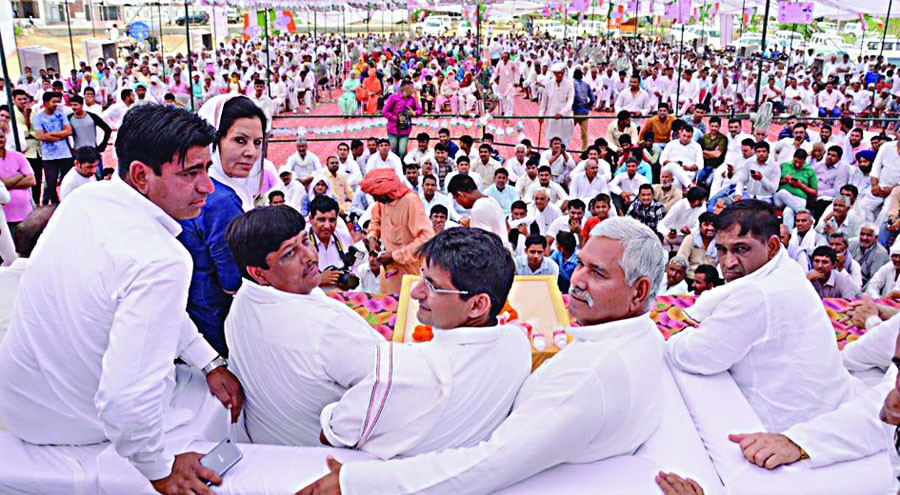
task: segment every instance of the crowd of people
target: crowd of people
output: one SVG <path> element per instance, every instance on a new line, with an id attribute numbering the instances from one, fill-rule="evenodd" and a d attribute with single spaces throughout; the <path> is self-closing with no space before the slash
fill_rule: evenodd
<path id="1" fill-rule="evenodd" d="M 26 68 L 0 112 L 0 255 L 16 298 L 0 314 L 0 389 L 0 415 L 17 437 L 34 444 L 84 444 L 109 441 L 162 493 L 210 493 L 204 482 L 222 480 L 198 463 L 199 455 L 167 451 L 164 418 L 176 358 L 203 371 L 212 394 L 244 422 L 248 437 L 258 443 L 356 448 L 391 462 L 344 465 L 299 493 L 406 493 L 493 492 L 559 463 L 589 462 L 634 452 L 660 424 L 658 397 L 633 391 L 652 389 L 668 358 L 680 370 L 706 375 L 728 370 L 767 430 L 733 437 L 751 463 L 771 469 L 807 458 L 817 466 L 864 457 L 892 446 L 882 423 L 900 423 L 891 341 L 900 349 L 900 316 L 872 300 L 900 298 L 900 142 L 889 123 L 873 128 L 860 119 L 898 116 L 900 75 L 881 59 L 832 57 L 818 68 L 810 53 L 777 54 L 761 60 L 706 49 L 681 51 L 677 45 L 647 39 L 554 41 L 505 34 L 488 40 L 482 57 L 473 39 L 341 37 L 273 37 L 270 54 L 260 42 L 236 40 L 188 57 L 141 53 L 74 69 L 69 76 Z M 497 320 L 516 275 L 551 275 L 570 301 L 573 343 L 532 375 L 529 339 Z M 275 114 L 312 110 L 332 93 L 344 115 L 379 114 L 387 119 L 386 135 L 345 140 L 319 157 L 302 136 L 285 163 L 271 163 L 262 151 Z M 398 294 L 404 274 L 422 277 L 410 296 L 419 302 L 418 320 L 447 335 L 426 344 L 392 346 L 365 321 L 322 291 Z M 453 136 L 445 127 L 433 135 L 416 129 L 412 118 L 428 113 L 513 115 L 522 100 L 537 100 L 543 133 L 507 147 L 490 134 Z M 686 312 L 693 327 L 663 343 L 647 313 L 657 295 L 701 297 Z M 851 298 L 850 319 L 870 332 L 839 353 L 821 298 Z M 785 124 L 776 132 L 734 114 L 754 107 L 758 64 L 764 69 L 760 102 L 773 102 Z M 657 481 L 666 493 L 702 493 L 693 481 L 662 473 Z M 593 136 L 587 118 L 601 111 L 615 115 L 604 134 Z M 881 368 L 885 379 L 869 386 L 850 374 L 865 368 Z M 549 414 L 558 426 L 534 429 L 533 422 Z M 371 404 L 381 401 L 384 414 L 371 418 Z"/>

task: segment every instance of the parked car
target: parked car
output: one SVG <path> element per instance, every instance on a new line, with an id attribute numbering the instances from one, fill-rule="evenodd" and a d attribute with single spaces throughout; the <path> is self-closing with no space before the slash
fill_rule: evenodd
<path id="1" fill-rule="evenodd" d="M 228 23 L 236 23 L 241 22 L 242 16 L 236 9 L 232 8 L 228 8 L 226 12 L 227 20 Z"/>
<path id="2" fill-rule="evenodd" d="M 191 24 L 205 24 L 209 22 L 209 17 L 208 13 L 204 12 L 194 12 L 188 14 L 188 19 Z M 177 18 L 175 22 L 179 26 L 185 26 L 185 15 Z"/>

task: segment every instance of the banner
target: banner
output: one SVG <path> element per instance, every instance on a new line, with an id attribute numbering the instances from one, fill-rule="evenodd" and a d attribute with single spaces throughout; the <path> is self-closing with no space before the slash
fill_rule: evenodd
<path id="1" fill-rule="evenodd" d="M 721 46 L 725 47 L 731 44 L 733 40 L 734 22 L 734 17 L 731 15 L 720 16 L 720 38 Z"/>
<path id="2" fill-rule="evenodd" d="M 794 3 L 784 0 L 779 2 L 777 21 L 784 24 L 811 24 L 813 16 L 813 8 L 814 4 L 811 2 L 798 2 Z"/>
<path id="3" fill-rule="evenodd" d="M 225 42 L 228 35 L 227 16 L 227 8 L 228 7 L 214 4 L 210 6 L 210 22 L 214 43 Z"/>

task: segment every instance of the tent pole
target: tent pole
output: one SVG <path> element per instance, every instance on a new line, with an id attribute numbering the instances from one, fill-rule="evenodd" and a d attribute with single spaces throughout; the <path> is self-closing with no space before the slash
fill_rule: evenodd
<path id="1" fill-rule="evenodd" d="M 765 55 L 767 31 L 770 8 L 770 2 L 767 0 L 764 13 L 763 32 L 761 42 L 761 54 L 758 71 L 758 77 L 755 96 L 755 108 L 758 109 L 761 90 L 761 84 Z"/>
<path id="2" fill-rule="evenodd" d="M 74 49 L 73 38 L 70 19 L 69 12 L 69 5 L 68 0 L 64 0 L 64 11 L 66 19 L 70 48 L 72 63 L 72 68 L 76 70 L 78 69 L 75 58 Z"/>
<path id="3" fill-rule="evenodd" d="M 636 0 L 635 5 L 634 17 L 635 17 L 635 29 L 633 34 L 633 38 L 637 38 L 638 37 L 638 33 L 640 21 L 639 14 L 640 4 L 640 0 Z"/>
<path id="4" fill-rule="evenodd" d="M 680 89 L 682 77 L 682 57 L 683 53 L 684 33 L 684 23 L 681 23 L 681 38 L 679 47 L 678 62 L 678 79 L 677 83 L 676 92 L 675 108 L 672 109 L 672 113 L 677 116 L 680 109 L 681 108 L 677 108 L 679 104 L 680 96 Z"/>
<path id="5" fill-rule="evenodd" d="M 15 107 L 13 106 L 12 87 L 12 82 L 9 76 L 7 60 L 3 43 L 2 36 L 0 36 L 0 64 L 2 64 L 2 68 L 5 85 L 5 90 L 7 98 L 10 103 L 11 108 L 10 108 L 12 132 L 16 148 L 16 150 L 20 152 L 24 151 L 24 143 L 20 142 L 17 124 L 17 120 L 15 114 Z"/>
<path id="6" fill-rule="evenodd" d="M 189 5 L 186 0 L 184 8 L 185 8 L 185 29 L 187 45 L 187 59 L 188 81 L 193 81 L 192 76 L 192 54 L 190 34 L 190 30 Z M 191 111 L 196 111 L 195 105 L 193 88 L 191 87 L 190 93 Z"/>
<path id="7" fill-rule="evenodd" d="M 792 32 L 791 39 L 789 45 L 789 56 L 788 71 L 790 74 L 791 66 L 792 68 L 793 48 L 793 42 L 796 32 L 796 23 L 792 24 Z"/>
<path id="8" fill-rule="evenodd" d="M 739 39 L 743 36 L 745 27 L 745 21 L 744 23 L 745 16 L 746 0 L 742 0 L 742 6 L 740 15 L 741 17 L 741 27 L 739 33 Z"/>
<path id="9" fill-rule="evenodd" d="M 271 99 L 271 68 L 270 59 L 271 55 L 269 37 L 268 27 L 269 21 L 269 10 L 270 9 L 266 8 L 265 13 L 265 20 L 264 24 L 265 28 L 266 50 L 266 70 L 267 92 L 270 99 Z"/>
<path id="10" fill-rule="evenodd" d="M 89 5 L 89 9 L 91 17 L 91 24 L 92 36 L 96 39 L 95 18 L 93 6 L 93 0 L 90 0 Z"/>
<path id="11" fill-rule="evenodd" d="M 889 0 L 888 12 L 885 18 L 885 23 L 879 57 L 883 57 L 884 45 L 886 36 L 888 28 L 892 5 L 893 0 Z"/>
<path id="12" fill-rule="evenodd" d="M 159 39 L 160 53 L 163 57 L 162 66 L 163 76 L 165 79 L 166 73 L 166 64 L 164 52 L 163 31 L 163 25 L 161 15 L 161 1 L 157 1 L 158 20 L 159 32 Z M 185 17 L 185 21 L 187 24 L 188 17 L 186 12 Z"/>

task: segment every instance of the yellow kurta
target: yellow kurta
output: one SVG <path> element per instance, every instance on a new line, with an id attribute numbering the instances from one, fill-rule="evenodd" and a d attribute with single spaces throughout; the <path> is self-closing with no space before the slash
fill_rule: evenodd
<path id="1" fill-rule="evenodd" d="M 367 237 L 381 240 L 383 249 L 392 252 L 394 262 L 382 268 L 380 278 L 380 286 L 382 294 L 392 294 L 399 293 L 403 274 L 418 274 L 421 264 L 419 257 L 415 255 L 416 250 L 435 235 L 430 221 L 425 213 L 423 205 L 415 193 L 411 191 L 399 199 L 387 204 L 376 203 L 372 211 L 372 217 L 367 232 Z"/>

